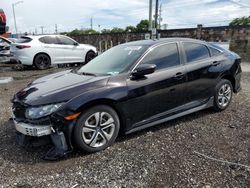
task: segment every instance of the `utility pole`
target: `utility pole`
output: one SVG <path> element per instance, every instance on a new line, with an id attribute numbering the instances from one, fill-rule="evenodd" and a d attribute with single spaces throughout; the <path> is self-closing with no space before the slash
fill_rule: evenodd
<path id="1" fill-rule="evenodd" d="M 157 31 L 158 27 L 158 10 L 159 9 L 158 5 L 159 7 L 158 0 L 156 0 L 155 14 L 155 27 Z"/>
<path id="2" fill-rule="evenodd" d="M 16 20 L 15 10 L 15 6 L 21 3 L 23 3 L 23 1 L 19 1 L 17 2 L 12 4 L 13 15 L 14 19 L 14 23 L 15 27 L 16 35 L 18 35 L 18 32 Z"/>
<path id="3" fill-rule="evenodd" d="M 91 30 L 93 30 L 93 20 L 92 16 L 90 22 Z"/>
<path id="4" fill-rule="evenodd" d="M 41 34 L 43 34 L 43 32 L 44 26 L 39 27 L 41 28 Z"/>
<path id="5" fill-rule="evenodd" d="M 59 33 L 58 32 L 58 28 L 56 23 L 55 25 L 55 34 Z"/>
<path id="6" fill-rule="evenodd" d="M 159 16 L 159 29 L 161 29 L 161 25 L 162 17 L 162 4 L 160 5 Z"/>
<path id="7" fill-rule="evenodd" d="M 149 0 L 149 29 L 148 27 L 149 31 L 152 31 L 152 0 Z"/>

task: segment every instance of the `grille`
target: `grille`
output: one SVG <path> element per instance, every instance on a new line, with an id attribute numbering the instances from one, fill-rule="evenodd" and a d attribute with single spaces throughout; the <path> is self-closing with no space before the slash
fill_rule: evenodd
<path id="1" fill-rule="evenodd" d="M 24 106 L 21 104 L 17 102 L 13 103 L 13 109 L 12 107 L 13 111 L 13 112 L 16 118 L 25 119 L 25 106 Z"/>

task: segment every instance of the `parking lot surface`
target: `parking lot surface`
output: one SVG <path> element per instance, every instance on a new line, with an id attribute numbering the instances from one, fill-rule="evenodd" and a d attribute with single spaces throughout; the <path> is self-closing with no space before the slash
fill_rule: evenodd
<path id="1" fill-rule="evenodd" d="M 46 152 L 48 148 L 44 147 L 33 150 L 26 150 L 17 145 L 15 141 L 15 131 L 12 123 L 9 119 L 10 117 L 11 105 L 10 100 L 15 93 L 36 78 L 58 71 L 63 70 L 54 68 L 44 71 L 31 70 L 23 71 L 14 71 L 12 70 L 0 71 L 1 77 L 13 77 L 14 81 L 7 84 L 0 84 L 0 187 L 250 187 L 250 68 L 249 64 L 243 64 L 242 85 L 242 91 L 238 94 L 233 96 L 233 100 L 229 108 L 225 112 L 216 113 L 209 109 L 196 113 L 132 134 L 125 136 L 120 136 L 113 146 L 101 152 L 88 155 L 78 152 L 74 152 L 64 159 L 60 161 L 54 162 L 43 161 L 41 158 Z M 242 166 L 235 165 L 227 162 L 242 164 Z"/>

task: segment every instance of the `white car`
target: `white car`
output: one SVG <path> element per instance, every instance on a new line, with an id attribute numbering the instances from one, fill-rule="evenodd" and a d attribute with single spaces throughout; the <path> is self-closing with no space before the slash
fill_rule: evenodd
<path id="1" fill-rule="evenodd" d="M 26 65 L 33 65 L 39 69 L 47 69 L 51 64 L 82 63 L 86 63 L 93 59 L 97 54 L 97 49 L 93 46 L 85 44 L 80 44 L 74 40 L 66 36 L 60 35 L 41 35 L 39 36 L 26 36 L 22 37 L 16 42 L 11 44 L 10 52 L 21 64 Z"/>

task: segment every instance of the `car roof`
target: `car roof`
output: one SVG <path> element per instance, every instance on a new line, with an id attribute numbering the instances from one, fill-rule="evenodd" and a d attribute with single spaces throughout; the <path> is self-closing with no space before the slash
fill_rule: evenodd
<path id="1" fill-rule="evenodd" d="M 123 44 L 125 45 L 129 45 L 127 46 L 133 45 L 131 46 L 137 45 L 141 45 L 141 46 L 145 45 L 147 46 L 151 46 L 163 43 L 174 42 L 186 41 L 187 42 L 206 43 L 205 41 L 197 40 L 198 39 L 186 38 L 180 38 L 182 37 L 177 38 L 173 37 L 174 38 L 164 38 L 152 40 L 153 39 L 147 40 L 142 40 L 130 42 Z"/>
<path id="2" fill-rule="evenodd" d="M 53 37 L 58 36 L 66 36 L 64 35 L 24 35 L 20 37 L 28 37 L 33 39 L 38 38 L 44 37 L 47 36 L 53 36 L 51 37 L 55 36 Z"/>

